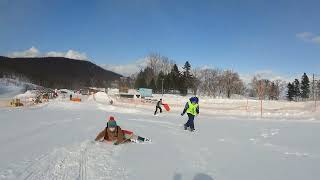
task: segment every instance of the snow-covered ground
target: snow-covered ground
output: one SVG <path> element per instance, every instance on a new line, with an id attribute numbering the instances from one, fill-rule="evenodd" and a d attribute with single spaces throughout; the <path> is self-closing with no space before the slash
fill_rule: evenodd
<path id="1" fill-rule="evenodd" d="M 112 106 L 108 104 L 109 98 L 104 95 L 95 96 L 96 101 L 91 97 L 81 102 L 72 102 L 58 98 L 48 103 L 29 107 L 0 109 L 0 179 L 113 179 L 127 179 L 139 180 L 143 179 L 196 180 L 287 180 L 318 179 L 320 175 L 319 167 L 320 163 L 320 120 L 319 113 L 310 111 L 308 103 L 301 104 L 281 102 L 277 106 L 272 102 L 266 107 L 273 108 L 284 107 L 283 112 L 271 111 L 262 118 L 249 112 L 256 112 L 253 107 L 248 113 L 242 109 L 223 109 L 222 107 L 235 107 L 243 104 L 246 100 L 220 100 L 200 99 L 201 113 L 195 120 L 196 132 L 192 133 L 182 130 L 182 125 L 187 119 L 179 115 L 186 100 L 185 97 L 167 98 L 171 95 L 165 96 L 164 100 L 172 105 L 172 111 L 164 113 L 158 116 L 153 116 L 154 105 L 149 103 L 132 105 L 118 101 Z M 136 134 L 151 138 L 153 142 L 144 144 L 128 144 L 116 146 L 103 143 L 96 143 L 92 141 L 98 133 L 105 127 L 109 115 L 114 115 L 118 123 L 123 129 L 133 130 Z"/>

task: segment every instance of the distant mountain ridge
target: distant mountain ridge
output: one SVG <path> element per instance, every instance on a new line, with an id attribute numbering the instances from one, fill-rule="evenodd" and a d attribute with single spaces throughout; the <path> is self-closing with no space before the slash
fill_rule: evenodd
<path id="1" fill-rule="evenodd" d="M 120 79 L 121 75 L 104 69 L 91 62 L 82 60 L 78 60 L 61 57 L 40 57 L 12 58 L 0 56 L 0 77 L 20 77 L 28 79 L 32 83 L 46 87 L 53 88 L 67 88 L 74 89 L 78 88 L 94 86 L 99 87 L 105 87 L 113 81 Z"/>

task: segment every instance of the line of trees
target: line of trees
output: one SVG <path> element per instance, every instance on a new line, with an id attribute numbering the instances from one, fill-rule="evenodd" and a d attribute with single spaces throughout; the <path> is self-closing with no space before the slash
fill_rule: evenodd
<path id="1" fill-rule="evenodd" d="M 225 96 L 229 99 L 233 94 L 244 95 L 245 93 L 245 86 L 238 73 L 231 70 L 227 70 L 213 69 L 210 68 L 206 69 L 195 69 L 193 72 L 197 80 L 195 87 L 198 92 L 203 95 L 212 96 L 216 97 L 217 96 Z"/>
<path id="2" fill-rule="evenodd" d="M 310 87 L 310 82 L 309 78 L 305 72 L 302 76 L 301 81 L 301 82 L 297 79 L 296 78 L 293 82 L 289 82 L 287 86 L 287 99 L 290 101 L 297 101 L 310 99 L 309 98 L 311 94 Z M 318 82 L 314 90 L 315 91 L 320 90 L 320 82 Z"/>
<path id="3" fill-rule="evenodd" d="M 310 92 L 310 83 L 306 74 L 303 75 L 301 83 L 297 79 L 292 83 L 286 84 L 288 83 L 280 79 L 272 80 L 262 78 L 258 75 L 254 76 L 249 84 L 245 84 L 237 72 L 230 70 L 224 70 L 216 68 L 207 68 L 203 69 L 197 68 L 193 69 L 189 61 L 186 61 L 183 67 L 179 69 L 176 63 L 168 58 L 168 57 L 153 53 L 147 57 L 147 66 L 134 76 L 133 76 L 135 88 L 150 88 L 156 93 L 161 93 L 163 88 L 164 93 L 183 94 L 192 93 L 196 95 L 203 95 L 215 97 L 225 97 L 229 98 L 233 95 L 237 95 L 261 99 L 278 100 L 286 96 L 286 91 L 288 100 L 293 100 L 308 99 Z M 318 85 L 320 88 L 320 81 Z"/>
<path id="4" fill-rule="evenodd" d="M 153 90 L 158 93 L 162 92 L 162 86 L 165 93 L 176 93 L 187 94 L 188 89 L 194 89 L 194 82 L 196 81 L 195 77 L 191 74 L 191 66 L 188 61 L 184 64 L 182 72 L 174 62 L 169 60 L 169 58 L 162 56 L 158 54 L 152 54 L 148 56 L 148 60 L 147 67 L 140 71 L 136 76 L 135 84 L 135 88 L 149 88 Z"/>
<path id="5" fill-rule="evenodd" d="M 133 79 L 135 88 L 150 88 L 156 93 L 161 93 L 163 88 L 164 93 L 183 94 L 192 93 L 196 95 L 203 95 L 215 97 L 225 97 L 229 98 L 233 95 L 238 95 L 260 99 L 278 100 L 286 97 L 290 101 L 297 101 L 309 99 L 311 94 L 310 81 L 306 73 L 303 74 L 301 80 L 296 79 L 292 82 L 288 83 L 282 79 L 272 80 L 262 78 L 258 75 L 253 77 L 250 83 L 246 84 L 241 79 L 238 73 L 231 70 L 224 70 L 216 68 L 207 68 L 203 69 L 197 68 L 193 69 L 189 61 L 186 61 L 183 67 L 179 68 L 177 64 L 172 60 L 165 56 L 153 53 L 147 57 L 147 66 L 134 76 L 131 78 Z M 317 81 L 312 87 L 316 97 L 320 97 L 320 81 Z"/>
<path id="6" fill-rule="evenodd" d="M 148 88 L 152 89 L 157 93 L 162 93 L 162 86 L 165 93 L 179 93 L 183 95 L 189 93 L 206 95 L 211 96 L 225 96 L 230 98 L 232 94 L 236 94 L 243 95 L 245 92 L 245 87 L 243 81 L 240 79 L 239 74 L 230 70 L 210 69 L 193 69 L 189 61 L 186 61 L 184 65 L 180 71 L 176 63 L 168 58 L 164 56 L 157 54 L 149 54 L 147 62 L 147 66 L 138 73 L 135 78 L 135 88 Z"/>
<path id="7" fill-rule="evenodd" d="M 255 75 L 257 76 L 254 76 L 250 84 L 249 85 L 248 92 L 247 92 L 249 97 L 257 97 L 261 100 L 265 99 L 274 100 L 279 100 L 281 97 L 281 93 L 285 91 L 286 87 L 286 82 L 282 80 L 279 79 L 271 81 L 271 80 L 262 78 L 258 75 Z"/>

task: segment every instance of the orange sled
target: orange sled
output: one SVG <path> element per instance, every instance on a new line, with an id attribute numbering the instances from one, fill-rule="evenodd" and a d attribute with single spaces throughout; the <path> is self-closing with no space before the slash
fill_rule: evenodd
<path id="1" fill-rule="evenodd" d="M 81 102 L 81 99 L 79 98 L 71 98 L 71 101 L 77 102 Z"/>
<path id="2" fill-rule="evenodd" d="M 164 107 L 166 111 L 170 111 L 170 108 L 168 104 L 163 104 Z"/>

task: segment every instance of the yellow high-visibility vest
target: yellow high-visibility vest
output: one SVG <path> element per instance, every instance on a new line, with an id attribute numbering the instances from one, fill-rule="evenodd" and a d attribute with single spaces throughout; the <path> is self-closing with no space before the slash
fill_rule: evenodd
<path id="1" fill-rule="evenodd" d="M 196 115 L 197 115 L 196 109 L 197 109 L 199 105 L 197 104 L 192 104 L 189 100 L 188 105 L 189 107 L 186 112 L 191 114 L 195 116 Z"/>

